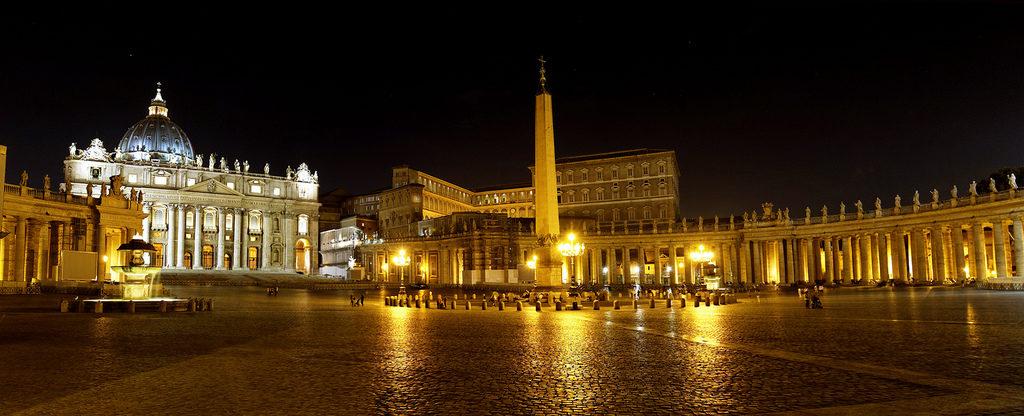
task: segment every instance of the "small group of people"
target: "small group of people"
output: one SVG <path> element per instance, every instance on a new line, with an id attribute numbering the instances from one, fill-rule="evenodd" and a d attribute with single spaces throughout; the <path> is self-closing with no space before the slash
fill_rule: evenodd
<path id="1" fill-rule="evenodd" d="M 354 295 L 350 295 L 350 305 L 353 306 L 364 306 L 364 301 L 365 297 L 362 293 L 357 299 Z"/>
<path id="2" fill-rule="evenodd" d="M 272 287 L 268 287 L 267 290 L 267 294 L 272 296 L 276 296 L 278 294 L 279 290 L 280 289 L 276 286 Z"/>
<path id="3" fill-rule="evenodd" d="M 812 309 L 822 309 L 821 297 L 823 290 L 817 286 L 806 288 L 800 290 L 800 293 L 805 303 L 805 308 Z"/>

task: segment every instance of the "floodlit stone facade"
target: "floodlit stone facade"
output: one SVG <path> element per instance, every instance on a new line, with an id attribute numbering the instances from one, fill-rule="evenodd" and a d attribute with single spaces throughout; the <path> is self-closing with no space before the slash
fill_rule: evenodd
<path id="1" fill-rule="evenodd" d="M 65 185 L 71 194 L 80 196 L 97 195 L 108 177 L 119 174 L 124 177 L 124 186 L 133 193 L 140 192 L 145 196 L 143 210 L 150 215 L 141 227 L 141 235 L 158 249 L 157 262 L 169 270 L 214 271 L 218 273 L 259 271 L 317 273 L 318 259 L 318 175 L 302 163 L 294 171 L 289 165 L 284 176 L 272 175 L 268 164 L 251 169 L 248 161 L 228 163 L 227 159 L 210 154 L 207 160 L 193 152 L 191 142 L 180 127 L 170 121 L 167 108 L 158 88 L 146 118 L 132 126 L 111 153 L 106 150 L 101 140 L 95 138 L 86 149 L 80 150 L 72 143 L 65 161 Z"/>

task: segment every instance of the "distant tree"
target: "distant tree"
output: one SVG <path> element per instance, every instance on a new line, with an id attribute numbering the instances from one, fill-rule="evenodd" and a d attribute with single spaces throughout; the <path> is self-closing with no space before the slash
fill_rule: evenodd
<path id="1" fill-rule="evenodd" d="M 985 194 L 990 192 L 989 185 L 990 179 L 995 179 L 996 187 L 999 191 L 1004 191 L 1010 189 L 1008 178 L 1008 174 L 1012 173 L 1016 176 L 1018 186 L 1024 187 L 1024 166 L 1020 166 L 1014 168 L 1004 167 L 993 172 L 981 179 L 977 181 L 977 190 L 979 194 Z"/>

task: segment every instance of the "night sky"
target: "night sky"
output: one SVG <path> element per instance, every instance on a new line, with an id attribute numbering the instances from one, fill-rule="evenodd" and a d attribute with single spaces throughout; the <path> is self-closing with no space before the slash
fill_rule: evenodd
<path id="1" fill-rule="evenodd" d="M 537 57 L 545 54 L 553 103 L 558 157 L 645 147 L 675 149 L 680 166 L 683 216 L 726 216 L 754 210 L 768 200 L 800 217 L 808 204 L 817 215 L 824 203 L 835 213 L 841 200 L 851 207 L 858 198 L 869 208 L 877 195 L 888 208 L 897 193 L 907 202 L 916 188 L 927 201 L 936 187 L 945 199 L 955 183 L 965 195 L 968 183 L 1002 167 L 1024 164 L 1024 8 L 1008 5 L 908 4 L 834 8 L 570 10 L 403 7 L 282 10 L 198 8 L 169 3 L 145 9 L 102 3 L 75 10 L 10 12 L 0 19 L 6 49 L 0 56 L 0 143 L 8 146 L 7 182 L 15 183 L 21 170 L 29 170 L 31 186 L 40 186 L 44 172 L 61 182 L 61 163 L 72 140 L 82 149 L 97 136 L 112 150 L 129 126 L 144 117 L 157 80 L 163 84 L 170 117 L 187 132 L 197 153 L 250 161 L 260 172 L 267 161 L 278 175 L 304 161 L 319 172 L 322 193 L 340 187 L 359 194 L 390 185 L 390 167 L 403 163 L 469 188 L 528 181 L 533 157 L 533 97 L 537 87 Z"/>

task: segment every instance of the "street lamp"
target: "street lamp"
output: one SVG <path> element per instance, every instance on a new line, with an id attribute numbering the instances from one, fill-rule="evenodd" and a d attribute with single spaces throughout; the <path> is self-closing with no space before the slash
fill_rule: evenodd
<path id="1" fill-rule="evenodd" d="M 714 258 L 714 253 L 710 251 L 704 251 L 704 247 L 705 246 L 701 245 L 698 247 L 698 251 L 690 253 L 690 257 L 695 263 L 699 265 L 698 270 L 698 279 L 703 279 L 703 270 L 705 264 L 711 262 Z"/>
<path id="2" fill-rule="evenodd" d="M 582 243 L 576 242 L 576 238 L 574 234 L 570 233 L 568 236 L 568 241 L 564 243 L 559 244 L 558 248 L 563 257 L 568 257 L 570 261 L 571 279 L 574 286 L 576 284 L 575 267 L 575 257 L 581 255 L 585 247 Z"/>
<path id="3" fill-rule="evenodd" d="M 410 257 L 406 254 L 405 250 L 399 250 L 398 254 L 392 258 L 392 262 L 399 267 L 400 281 L 400 290 L 399 295 L 405 294 L 405 288 L 403 274 L 403 267 L 408 265 L 410 262 Z"/>

